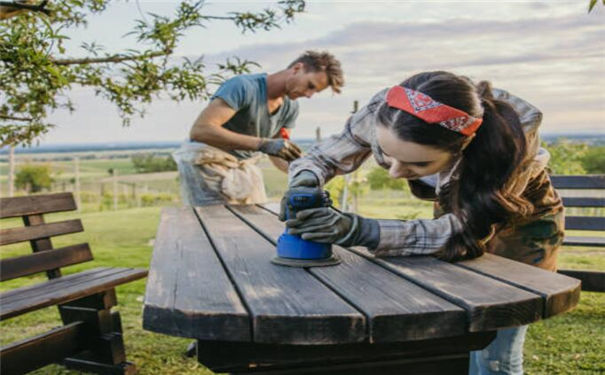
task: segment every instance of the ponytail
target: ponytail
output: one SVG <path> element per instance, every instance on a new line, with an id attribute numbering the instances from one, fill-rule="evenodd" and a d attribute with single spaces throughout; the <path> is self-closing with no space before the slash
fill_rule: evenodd
<path id="1" fill-rule="evenodd" d="M 506 187 L 524 160 L 526 153 L 526 139 L 517 114 L 512 107 L 505 102 L 494 100 L 488 83 L 482 82 L 476 87 L 481 96 L 481 102 L 484 110 L 483 123 L 477 131 L 475 137 L 462 152 L 462 157 L 459 175 L 442 190 L 439 198 L 440 204 L 459 218 L 463 225 L 464 231 L 453 236 L 438 255 L 445 260 L 454 260 L 478 257 L 485 252 L 485 242 L 491 235 L 495 224 L 505 223 L 515 216 L 528 210 L 529 202 L 519 199 L 513 199 L 505 193 Z"/>

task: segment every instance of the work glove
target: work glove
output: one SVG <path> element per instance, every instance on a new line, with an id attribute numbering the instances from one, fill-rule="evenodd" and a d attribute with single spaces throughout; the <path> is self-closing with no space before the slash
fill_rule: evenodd
<path id="1" fill-rule="evenodd" d="M 339 212 L 332 208 L 327 207 L 303 210 L 297 213 L 296 218 L 290 219 L 286 222 L 289 234 L 300 235 L 302 239 L 317 242 L 335 244 L 348 247 L 353 246 L 363 246 L 373 249 L 377 247 L 379 242 L 380 230 L 377 220 L 364 218 L 356 214 Z"/>
<path id="2" fill-rule="evenodd" d="M 287 218 L 286 213 L 288 208 L 286 203 L 291 195 L 298 192 L 298 188 L 302 187 L 309 188 L 320 188 L 319 180 L 314 173 L 308 170 L 302 170 L 291 179 L 288 190 L 281 199 L 280 206 L 279 220 L 284 222 Z"/>
<path id="3" fill-rule="evenodd" d="M 290 162 L 302 156 L 302 150 L 295 144 L 285 139 L 261 138 L 261 140 L 258 147 L 258 151 L 262 152 L 266 154 L 284 159 L 289 162 Z"/>

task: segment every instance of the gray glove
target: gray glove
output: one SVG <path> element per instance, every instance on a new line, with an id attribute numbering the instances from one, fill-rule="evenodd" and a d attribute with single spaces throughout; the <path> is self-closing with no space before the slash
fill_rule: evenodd
<path id="1" fill-rule="evenodd" d="M 295 144 L 286 139 L 282 139 L 262 138 L 259 144 L 258 151 L 262 152 L 269 155 L 278 157 L 290 162 L 302 156 L 302 150 Z"/>
<path id="2" fill-rule="evenodd" d="M 321 207 L 323 208 L 309 209 L 298 212 L 296 218 L 287 221 L 288 233 L 299 235 L 303 238 L 301 239 L 324 243 L 331 243 L 343 246 L 363 246 L 373 249 L 378 246 L 380 233 L 378 222 L 373 219 L 369 219 L 350 213 L 341 213 L 329 207 Z"/>
<path id="3" fill-rule="evenodd" d="M 319 180 L 314 173 L 308 170 L 303 170 L 295 175 L 290 182 L 289 189 L 284 195 L 281 200 L 280 206 L 279 221 L 286 221 L 287 200 L 290 195 L 295 192 L 296 187 L 311 187 L 309 188 L 317 187 L 319 190 Z"/>

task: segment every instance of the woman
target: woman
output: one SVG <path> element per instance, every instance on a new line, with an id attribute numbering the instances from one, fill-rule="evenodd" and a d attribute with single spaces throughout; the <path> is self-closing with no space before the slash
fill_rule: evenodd
<path id="1" fill-rule="evenodd" d="M 342 133 L 314 146 L 309 154 L 291 164 L 288 196 L 302 186 L 321 186 L 334 175 L 353 172 L 372 154 L 379 165 L 387 169 L 392 178 L 407 178 L 413 194 L 423 199 L 435 200 L 440 214 L 436 219 L 404 221 L 372 219 L 327 208 L 304 210 L 286 223 L 291 234 L 299 234 L 305 239 L 348 246 L 366 246 L 377 256 L 401 256 L 417 254 L 432 254 L 449 261 L 478 257 L 486 251 L 550 270 L 555 270 L 557 251 L 563 237 L 563 209 L 560 198 L 552 187 L 545 169 L 549 154 L 539 147 L 537 129 L 541 121 L 541 113 L 530 104 L 501 90 L 492 89 L 486 81 L 476 85 L 464 77 L 439 71 L 416 74 L 397 86 L 381 91 L 372 98 L 369 104 L 349 119 Z M 472 353 L 470 369 L 472 374 L 522 374 L 522 346 L 527 326 L 500 330 L 496 339 L 484 351 Z M 287 208 L 282 205 L 282 220 Z"/>

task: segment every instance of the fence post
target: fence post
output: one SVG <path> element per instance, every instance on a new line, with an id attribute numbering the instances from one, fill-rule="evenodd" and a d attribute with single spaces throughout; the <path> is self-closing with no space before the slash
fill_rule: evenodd
<path id="1" fill-rule="evenodd" d="M 77 157 L 74 157 L 75 179 L 75 190 L 77 209 L 78 212 L 81 212 L 81 201 L 80 186 L 79 165 L 79 157 L 75 156 Z"/>
<path id="2" fill-rule="evenodd" d="M 118 171 L 114 168 L 112 169 L 113 195 L 113 210 L 115 211 L 117 210 L 118 202 L 118 188 L 117 181 L 118 183 L 117 177 Z"/>
<path id="3" fill-rule="evenodd" d="M 11 146 L 9 152 L 9 164 L 8 185 L 8 197 L 13 197 L 14 195 L 14 183 L 15 169 L 15 165 L 14 146 Z"/>

